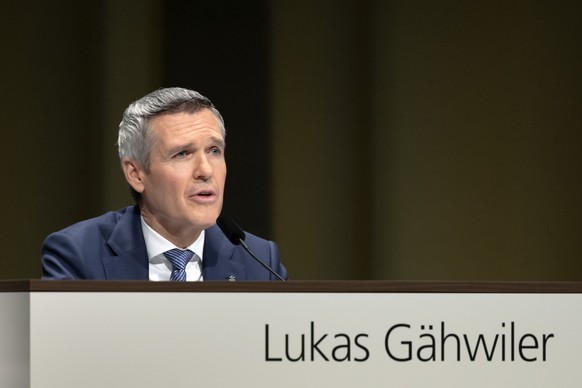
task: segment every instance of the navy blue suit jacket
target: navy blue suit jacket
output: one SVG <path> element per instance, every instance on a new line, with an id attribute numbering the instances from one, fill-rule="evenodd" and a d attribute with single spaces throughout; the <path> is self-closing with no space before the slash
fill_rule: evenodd
<path id="1" fill-rule="evenodd" d="M 134 205 L 118 211 L 105 213 L 101 216 L 80 222 L 47 237 L 42 247 L 42 255 L 43 279 L 88 279 L 111 280 L 149 280 L 149 267 L 147 251 L 142 231 L 139 208 Z M 243 280 L 262 281 L 272 280 L 276 278 L 253 259 L 241 246 L 233 245 L 216 225 L 206 230 L 202 264 L 204 280 Z M 287 271 L 280 261 L 276 243 L 246 233 L 245 242 L 255 254 L 287 280 Z"/>

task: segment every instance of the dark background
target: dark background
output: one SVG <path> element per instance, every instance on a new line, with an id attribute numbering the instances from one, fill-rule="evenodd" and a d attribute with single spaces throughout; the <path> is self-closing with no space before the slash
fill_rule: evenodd
<path id="1" fill-rule="evenodd" d="M 0 198 L 3 205 L 1 279 L 40 277 L 40 247 L 45 236 L 71 223 L 131 204 L 116 154 L 117 125 L 127 104 L 159 87 L 182 86 L 200 91 L 215 103 L 226 120 L 228 177 L 224 210 L 248 231 L 276 240 L 293 279 L 582 280 L 582 154 L 581 150 L 582 50 L 581 3 L 574 1 L 384 1 L 378 0 L 209 2 L 166 0 L 79 2 L 33 0 L 25 3 L 1 1 L 0 42 L 2 49 L 0 122 L 3 150 L 0 154 Z"/>

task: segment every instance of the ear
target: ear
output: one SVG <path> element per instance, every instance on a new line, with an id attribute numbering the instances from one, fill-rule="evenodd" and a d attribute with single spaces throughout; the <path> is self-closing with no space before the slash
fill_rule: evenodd
<path id="1" fill-rule="evenodd" d="M 144 190 L 144 185 L 143 178 L 145 174 L 144 170 L 138 163 L 127 158 L 124 158 L 122 165 L 123 171 L 126 179 L 130 186 L 137 192 L 141 194 Z"/>

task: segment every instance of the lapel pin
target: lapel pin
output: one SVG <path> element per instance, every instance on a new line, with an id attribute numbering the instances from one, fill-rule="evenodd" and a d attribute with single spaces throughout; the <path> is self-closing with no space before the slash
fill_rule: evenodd
<path id="1" fill-rule="evenodd" d="M 234 275 L 230 275 L 228 278 L 229 283 L 230 282 L 232 282 L 236 281 L 236 277 Z"/>

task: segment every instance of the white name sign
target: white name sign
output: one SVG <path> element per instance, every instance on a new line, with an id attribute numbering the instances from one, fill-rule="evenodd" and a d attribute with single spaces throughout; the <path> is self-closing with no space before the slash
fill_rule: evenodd
<path id="1" fill-rule="evenodd" d="M 22 361 L 22 346 L 29 346 L 30 379 L 12 387 L 153 387 L 386 387 L 579 387 L 582 380 L 581 356 L 582 346 L 582 294 L 332 293 L 219 293 L 81 292 L 31 292 L 29 300 L 29 317 L 22 313 L 22 295 L 9 293 L 0 294 L 3 311 L 0 339 L 5 349 L 14 348 Z M 9 352 L 3 351 L 1 364 L 15 366 Z M 14 320 L 7 319 L 8 308 L 15 310 Z M 29 342 L 20 343 L 29 334 Z M 0 379 L 11 373 L 3 371 Z"/>

